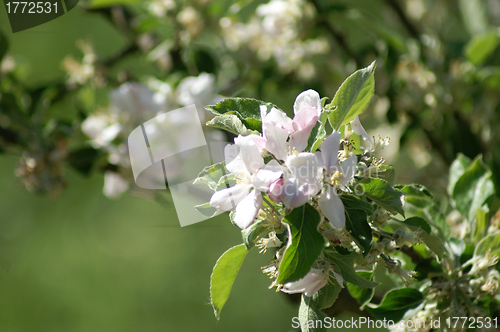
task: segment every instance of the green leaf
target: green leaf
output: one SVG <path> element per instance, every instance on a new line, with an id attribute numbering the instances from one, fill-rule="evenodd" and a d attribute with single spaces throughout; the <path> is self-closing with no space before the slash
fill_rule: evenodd
<path id="1" fill-rule="evenodd" d="M 375 292 L 374 288 L 368 288 L 362 287 L 349 283 L 348 286 L 349 291 L 352 297 L 356 299 L 360 304 L 360 310 L 364 310 L 365 305 L 369 303 L 373 297 Z M 374 275 L 374 271 L 357 271 L 357 274 L 362 278 L 372 281 Z"/>
<path id="2" fill-rule="evenodd" d="M 324 237 L 319 233 L 318 228 L 320 220 L 320 216 L 316 209 L 306 203 L 304 206 L 295 209 L 285 217 L 284 221 L 288 229 L 289 238 L 283 258 L 279 268 L 278 283 L 284 283 L 298 280 L 305 276 L 310 270 L 313 265 L 316 261 L 325 245 Z"/>
<path id="3" fill-rule="evenodd" d="M 376 177 L 381 178 L 385 180 L 392 185 L 394 181 L 395 176 L 395 172 L 393 167 L 388 165 L 383 165 L 379 168 L 381 168 L 381 170 L 377 172 Z"/>
<path id="4" fill-rule="evenodd" d="M 375 84 L 374 75 L 376 64 L 375 60 L 368 67 L 358 70 L 346 79 L 342 84 L 336 93 L 332 102 L 327 108 L 338 107 L 330 114 L 329 119 L 333 129 L 338 131 L 341 126 L 346 124 L 353 120 L 358 115 L 362 113 L 367 107 L 374 93 Z"/>
<path id="5" fill-rule="evenodd" d="M 492 256 L 496 255 L 500 257 L 500 233 L 496 233 L 498 234 L 493 234 L 488 236 L 481 240 L 477 246 L 474 252 L 474 256 L 476 257 L 481 256 L 485 256 L 488 251 L 489 251 L 490 256 Z"/>
<path id="6" fill-rule="evenodd" d="M 381 179 L 375 178 L 361 178 L 363 179 L 357 180 L 357 184 L 359 184 L 363 187 L 364 195 L 372 200 L 383 208 L 394 214 L 400 213 L 403 217 L 404 215 L 403 205 L 401 199 L 404 194 L 400 191 L 395 189 L 386 181 Z"/>
<path id="7" fill-rule="evenodd" d="M 212 190 L 216 191 L 220 181 L 223 176 L 230 172 L 225 168 L 225 162 L 221 162 L 206 167 L 199 173 L 198 177 L 194 180 L 193 184 L 204 183 L 208 185 Z"/>
<path id="8" fill-rule="evenodd" d="M 214 314 L 218 320 L 220 317 L 220 313 L 230 294 L 233 284 L 241 266 L 248 252 L 246 249 L 244 244 L 240 244 L 228 249 L 217 261 L 212 273 L 210 283 L 210 289 L 211 303 L 214 309 Z"/>
<path id="9" fill-rule="evenodd" d="M 210 218 L 214 217 L 217 213 L 218 212 L 217 209 L 213 208 L 210 204 L 209 202 L 195 206 L 195 209 L 206 217 Z"/>
<path id="10" fill-rule="evenodd" d="M 432 196 L 431 194 L 424 186 L 415 184 L 401 186 L 403 185 L 396 186 L 394 187 L 401 190 L 404 194 L 405 206 L 405 210 L 411 214 L 417 216 L 424 218 L 430 225 L 436 227 L 439 233 L 439 235 L 442 239 L 446 239 L 450 233 L 450 229 L 445 217 L 438 206 L 431 200 Z"/>
<path id="11" fill-rule="evenodd" d="M 373 212 L 373 205 L 370 203 L 364 200 L 362 200 L 352 195 L 341 195 L 338 197 L 340 197 L 346 209 L 356 209 L 364 211 L 367 215 L 371 215 Z"/>
<path id="12" fill-rule="evenodd" d="M 460 213 L 470 221 L 476 216 L 477 209 L 481 207 L 490 196 L 494 195 L 495 191 L 491 172 L 483 163 L 481 157 L 477 157 L 457 181 L 454 187 L 452 196 L 455 206 Z"/>
<path id="13" fill-rule="evenodd" d="M 300 323 L 300 327 L 302 332 L 325 332 L 327 331 L 323 324 L 327 316 L 322 312 L 315 307 L 311 302 L 312 302 L 311 298 L 307 297 L 304 294 L 301 299 L 298 318 Z"/>
<path id="14" fill-rule="evenodd" d="M 406 194 L 410 196 L 425 198 L 433 198 L 433 196 L 431 192 L 424 186 L 420 184 L 411 184 L 409 185 L 399 185 L 393 186 L 398 189 L 399 189 Z"/>
<path id="15" fill-rule="evenodd" d="M 431 249 L 437 256 L 441 258 L 444 253 L 445 249 L 443 241 L 440 237 L 428 234 L 422 234 L 422 239 L 429 249 Z"/>
<path id="16" fill-rule="evenodd" d="M 270 231 L 269 229 L 264 226 L 265 220 L 260 220 L 258 221 L 253 223 L 248 227 L 245 229 L 241 230 L 242 235 L 244 243 L 247 249 L 248 250 L 249 250 L 254 247 L 259 238 L 266 236 Z"/>
<path id="17" fill-rule="evenodd" d="M 326 123 L 330 112 L 327 111 L 323 111 L 315 126 L 312 130 L 308 140 L 308 145 L 305 151 L 315 152 L 320 146 L 322 142 L 326 136 Z"/>
<path id="18" fill-rule="evenodd" d="M 428 234 L 432 233 L 431 232 L 431 227 L 427 221 L 421 217 L 415 216 L 416 217 L 411 217 L 406 219 L 403 221 L 398 221 L 409 227 L 417 229 L 420 228 Z"/>
<path id="19" fill-rule="evenodd" d="M 311 302 L 316 308 L 321 309 L 325 309 L 331 307 L 335 302 L 342 288 L 336 281 L 331 281 L 333 282 L 329 282 L 312 296 L 312 300 Z"/>
<path id="20" fill-rule="evenodd" d="M 472 162 L 470 158 L 467 157 L 460 153 L 459 153 L 457 157 L 453 162 L 450 168 L 449 175 L 448 185 L 447 190 L 449 196 L 452 196 L 453 190 L 458 180 L 463 174 L 470 166 Z"/>
<path id="21" fill-rule="evenodd" d="M 211 120 L 206 123 L 207 126 L 220 129 L 227 131 L 236 135 L 241 135 L 245 136 L 256 132 L 247 129 L 238 116 L 233 114 L 223 114 L 225 115 L 216 116 Z"/>
<path id="22" fill-rule="evenodd" d="M 9 43 L 8 40 L 2 32 L 0 30 L 0 63 L 7 52 L 9 47 Z"/>
<path id="23" fill-rule="evenodd" d="M 498 46 L 500 43 L 500 37 L 497 31 L 495 30 L 481 35 L 477 35 L 472 38 L 465 47 L 465 54 L 467 59 L 477 66 L 483 64 Z"/>
<path id="24" fill-rule="evenodd" d="M 359 254 L 355 253 L 352 253 L 348 255 L 342 255 L 334 251 L 329 250 L 324 252 L 326 259 L 335 264 L 334 268 L 336 272 L 341 274 L 345 280 L 358 286 L 368 288 L 373 288 L 380 284 L 379 283 L 368 280 L 359 276 L 356 272 L 354 268 L 354 262 Z"/>
<path id="25" fill-rule="evenodd" d="M 218 181 L 217 185 L 215 189 L 217 191 L 231 187 L 235 185 L 236 183 L 236 177 L 234 174 L 230 173 L 223 175 Z"/>
<path id="26" fill-rule="evenodd" d="M 366 256 L 370 252 L 372 241 L 372 230 L 367 221 L 367 217 L 366 213 L 362 210 L 354 209 L 349 209 L 345 208 L 346 220 L 346 228 L 348 232 L 352 235 L 359 245 L 363 250 L 363 255 Z"/>
<path id="27" fill-rule="evenodd" d="M 488 226 L 488 222 L 487 217 L 489 210 L 488 208 L 485 204 L 484 206 L 478 209 L 477 212 L 476 217 L 476 221 L 474 233 L 474 242 L 477 243 L 482 239 L 486 231 Z"/>
<path id="28" fill-rule="evenodd" d="M 207 106 L 205 108 L 216 115 L 234 115 L 238 117 L 243 125 L 249 130 L 254 131 L 262 132 L 262 126 L 260 112 L 260 106 L 264 105 L 268 107 L 268 110 L 273 107 L 277 108 L 274 104 L 265 102 L 250 98 L 228 98 L 215 105 Z"/>
<path id="29" fill-rule="evenodd" d="M 424 297 L 417 289 L 409 288 L 402 288 L 393 290 L 387 293 L 380 305 L 376 306 L 370 306 L 370 310 L 377 319 L 381 320 L 385 319 L 392 320 L 396 323 L 400 321 L 408 310 L 416 308 L 424 301 Z"/>

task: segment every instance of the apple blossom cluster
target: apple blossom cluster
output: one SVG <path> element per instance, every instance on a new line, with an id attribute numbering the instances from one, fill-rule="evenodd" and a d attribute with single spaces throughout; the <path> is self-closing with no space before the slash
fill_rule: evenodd
<path id="1" fill-rule="evenodd" d="M 304 277 L 294 282 L 278 283 L 279 267 L 285 251 L 290 244 L 292 235 L 282 221 L 292 210 L 308 204 L 318 211 L 322 220 L 318 229 L 331 246 L 337 246 L 355 252 L 355 239 L 346 228 L 346 213 L 341 196 L 346 197 L 352 194 L 359 196 L 364 194 L 362 186 L 356 189 L 353 185 L 355 177 L 382 176 L 383 159 L 377 159 L 374 155 L 390 143 L 388 138 L 374 137 L 370 139 L 360 122 L 358 116 L 345 125 L 343 132 L 334 131 L 322 140 L 318 151 L 311 152 L 310 147 L 313 130 L 330 111 L 322 106 L 320 95 L 314 90 L 307 90 L 298 95 L 293 106 L 294 117 L 290 118 L 287 114 L 278 108 L 261 105 L 259 109 L 262 126 L 262 134 L 239 135 L 234 139 L 235 145 L 226 146 L 225 157 L 228 176 L 234 179 L 234 186 L 217 191 L 211 196 L 210 205 L 220 211 L 232 211 L 231 221 L 245 232 L 255 223 L 263 223 L 263 232 L 256 236 L 256 246 L 264 253 L 270 248 L 277 248 L 276 257 L 262 270 L 274 280 L 271 286 L 287 293 L 303 293 L 307 296 L 311 296 L 328 283 L 331 277 L 343 288 L 343 278 L 332 262 L 319 258 Z M 402 228 L 389 236 L 378 235 L 379 241 L 373 243 L 371 248 L 358 264 L 367 266 L 379 261 L 383 261 L 384 253 L 391 254 L 406 243 L 420 243 L 420 228 L 409 234 Z M 400 261 L 385 258 L 388 272 L 398 274 L 406 285 L 414 281 L 414 272 L 402 270 Z M 378 231 L 392 215 L 380 206 L 372 216 L 372 227 Z M 354 145 L 353 134 L 359 136 L 365 146 L 362 151 Z"/>
<path id="2" fill-rule="evenodd" d="M 260 106 L 263 136 L 253 134 L 245 136 L 240 135 L 233 140 L 239 149 L 237 156 L 226 155 L 226 160 L 232 159 L 226 166 L 227 170 L 236 176 L 236 186 L 216 192 L 211 198 L 210 205 L 219 210 L 227 211 L 233 209 L 234 203 L 235 214 L 233 220 L 236 225 L 242 229 L 249 227 L 263 206 L 263 194 L 267 195 L 272 202 L 280 204 L 286 209 L 297 208 L 309 202 L 314 197 L 319 209 L 332 225 L 339 230 L 345 227 L 345 216 L 343 204 L 338 195 L 342 192 L 350 192 L 349 185 L 357 171 L 357 156 L 352 151 L 352 144 L 348 141 L 343 141 L 343 149 L 339 150 L 341 139 L 341 133 L 336 131 L 323 140 L 320 151 L 315 153 L 305 152 L 312 129 L 316 126 L 322 111 L 320 96 L 316 91 L 306 90 L 298 96 L 293 107 L 295 116 L 292 120 L 282 111 L 276 108 L 267 109 L 265 105 Z M 363 137 L 372 146 L 368 136 L 356 117 L 351 123 L 352 130 Z M 273 158 L 265 165 L 263 156 L 268 155 Z"/>
<path id="3" fill-rule="evenodd" d="M 254 246 L 262 254 L 273 251 L 273 258 L 261 270 L 272 279 L 270 287 L 282 292 L 303 294 L 298 317 L 305 320 L 323 315 L 321 311 L 333 305 L 343 288 L 347 288 L 352 296 L 377 319 L 410 319 L 426 321 L 440 317 L 442 321 L 452 317 L 485 317 L 494 313 L 488 303 L 499 303 L 500 274 L 498 264 L 500 236 L 498 211 L 492 218 L 494 186 L 491 180 L 492 174 L 479 157 L 473 160 L 460 155 L 451 167 L 448 190 L 454 210 L 447 219 L 428 190 L 420 184 L 394 185 L 394 170 L 377 154 L 391 142 L 387 137 L 369 136 L 361 124 L 358 116 L 366 109 L 373 94 L 375 63 L 357 71 L 344 81 L 329 104 L 314 89 L 299 93 L 294 103 L 292 118 L 273 104 L 247 98 L 228 98 L 213 106 L 206 106 L 215 116 L 207 125 L 235 133 L 234 145 L 229 144 L 224 148 L 225 162 L 203 169 L 195 183 L 212 183 L 213 194 L 209 202 L 198 206 L 199 213 L 205 210 L 229 211 L 231 222 L 241 229 L 243 243 L 227 250 L 218 260 L 212 274 L 210 290 L 212 306 L 218 317 L 245 256 Z M 396 286 L 377 304 L 370 303 L 379 284 L 374 279 L 376 267 L 382 267 Z"/>

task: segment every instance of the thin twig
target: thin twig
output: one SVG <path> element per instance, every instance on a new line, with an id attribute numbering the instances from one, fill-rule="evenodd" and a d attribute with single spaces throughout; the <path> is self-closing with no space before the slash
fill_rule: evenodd
<path id="1" fill-rule="evenodd" d="M 318 24 L 324 28 L 333 38 L 350 58 L 353 58 L 358 68 L 363 68 L 363 62 L 355 52 L 348 45 L 345 40 L 345 36 L 334 28 L 324 17 L 322 13 L 325 11 L 323 9 L 318 0 L 310 0 L 315 7 L 319 17 Z"/>

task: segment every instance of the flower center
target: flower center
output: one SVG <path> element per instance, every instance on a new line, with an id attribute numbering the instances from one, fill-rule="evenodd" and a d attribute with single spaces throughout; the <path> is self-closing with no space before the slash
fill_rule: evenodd
<path id="1" fill-rule="evenodd" d="M 335 173 L 333 173 L 330 179 L 330 182 L 332 186 L 336 187 L 336 188 L 340 186 L 343 175 L 344 174 L 337 170 Z"/>
<path id="2" fill-rule="evenodd" d="M 251 184 L 251 178 L 247 176 L 248 175 L 243 172 L 239 172 L 236 176 L 236 184 L 244 185 L 249 184 Z"/>
<path id="3" fill-rule="evenodd" d="M 296 149 L 295 147 L 288 147 L 286 151 L 287 155 L 289 156 L 294 155 L 298 155 L 299 153 Z"/>

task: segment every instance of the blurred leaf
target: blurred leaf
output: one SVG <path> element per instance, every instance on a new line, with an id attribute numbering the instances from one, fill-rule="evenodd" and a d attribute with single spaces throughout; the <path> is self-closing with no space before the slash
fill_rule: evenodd
<path id="1" fill-rule="evenodd" d="M 453 162 L 450 168 L 449 175 L 449 180 L 448 184 L 447 191 L 450 196 L 452 196 L 453 190 L 458 180 L 463 174 L 471 164 L 473 162 L 469 158 L 460 153 L 457 157 Z"/>
<path id="2" fill-rule="evenodd" d="M 245 136 L 253 132 L 245 127 L 240 119 L 237 115 L 231 114 L 223 114 L 225 115 L 217 116 L 206 123 L 206 125 L 215 128 L 221 129 L 227 131 L 236 135 L 241 135 Z"/>
<path id="3" fill-rule="evenodd" d="M 352 297 L 356 299 L 360 304 L 360 310 L 364 309 L 365 305 L 369 303 L 373 297 L 375 292 L 374 288 L 368 288 L 362 287 L 349 283 L 348 286 L 349 291 Z M 357 271 L 357 273 L 361 278 L 373 281 L 374 271 Z"/>
<path id="4" fill-rule="evenodd" d="M 478 80 L 482 81 L 483 86 L 487 88 L 494 89 L 499 89 L 500 87 L 500 68 L 498 67 L 484 67 L 477 71 Z"/>
<path id="5" fill-rule="evenodd" d="M 362 210 L 356 209 L 349 209 L 345 208 L 346 220 L 346 227 L 347 231 L 351 234 L 363 250 L 363 256 L 365 256 L 370 252 L 372 241 L 372 230 L 370 226 L 367 221 L 367 217 L 366 213 Z"/>
<path id="6" fill-rule="evenodd" d="M 476 246 L 475 244 L 467 243 L 465 244 L 465 248 L 463 252 L 460 257 L 460 264 L 464 264 L 468 261 L 473 258 L 473 256 Z M 471 268 L 471 266 L 468 267 Z"/>
<path id="7" fill-rule="evenodd" d="M 213 208 L 210 204 L 209 202 L 195 206 L 195 209 L 206 217 L 209 218 L 210 218 L 214 217 L 217 213 L 218 212 L 217 209 Z"/>
<path id="8" fill-rule="evenodd" d="M 445 249 L 442 239 L 436 236 L 428 234 L 423 234 L 422 237 L 423 241 L 437 256 L 441 258 L 444 253 Z"/>
<path id="9" fill-rule="evenodd" d="M 421 261 L 416 265 L 414 271 L 417 272 L 416 279 L 419 281 L 431 278 L 437 274 L 442 273 L 443 273 L 441 265 L 434 259 L 430 258 Z"/>
<path id="10" fill-rule="evenodd" d="M 450 229 L 446 219 L 440 209 L 432 200 L 432 195 L 424 186 L 417 184 L 412 184 L 410 185 L 396 185 L 395 187 L 402 191 L 404 194 L 405 206 L 405 210 L 413 215 L 424 218 L 430 225 L 436 227 L 439 233 L 439 235 L 442 239 L 446 239 L 450 233 Z"/>
<path id="11" fill-rule="evenodd" d="M 93 166 L 100 155 L 99 151 L 91 147 L 84 147 L 70 152 L 68 157 L 68 161 L 71 166 L 76 170 L 82 174 L 88 176 L 92 170 Z"/>
<path id="12" fill-rule="evenodd" d="M 224 176 L 230 172 L 225 168 L 225 162 L 221 162 L 206 167 L 199 173 L 198 177 L 194 180 L 193 184 L 204 183 L 208 185 L 212 190 L 216 191 L 220 180 Z"/>
<path id="13" fill-rule="evenodd" d="M 488 236 L 481 240 L 477 246 L 474 252 L 474 256 L 476 257 L 481 256 L 485 256 L 489 250 L 489 255 L 492 256 L 496 255 L 500 257 L 500 233 L 496 233 L 498 234 L 493 234 Z"/>
<path id="14" fill-rule="evenodd" d="M 9 47 L 9 43 L 8 40 L 4 34 L 0 30 L 0 63 L 7 52 Z"/>
<path id="15" fill-rule="evenodd" d="M 481 207 L 490 196 L 494 195 L 495 191 L 491 172 L 482 161 L 482 157 L 478 157 L 473 162 L 457 181 L 453 190 L 452 196 L 455 206 L 460 213 L 470 221 L 475 217 L 478 208 Z"/>
<path id="16" fill-rule="evenodd" d="M 400 321 L 408 310 L 416 308 L 424 301 L 424 297 L 417 289 L 409 288 L 402 288 L 393 290 L 387 293 L 380 305 L 376 306 L 370 306 L 370 310 L 377 319 L 381 320 L 385 319 L 392 320 L 396 323 Z"/>
<path id="17" fill-rule="evenodd" d="M 354 268 L 354 260 L 360 255 L 356 253 L 352 253 L 348 255 L 342 255 L 334 251 L 328 250 L 327 252 L 325 249 L 325 258 L 329 260 L 335 264 L 335 270 L 342 275 L 345 280 L 358 286 L 368 288 L 374 288 L 381 283 L 371 281 L 366 279 L 362 277 L 357 274 Z"/>
<path id="18" fill-rule="evenodd" d="M 325 245 L 325 240 L 318 230 L 318 226 L 320 221 L 320 216 L 316 209 L 308 204 L 292 210 L 292 212 L 285 217 L 284 221 L 289 231 L 289 240 L 281 263 L 279 268 L 278 283 L 284 283 L 298 280 L 305 276 L 310 270 L 312 266 L 316 261 Z"/>
<path id="19" fill-rule="evenodd" d="M 400 213 L 404 218 L 404 213 L 402 201 L 401 199 L 404 194 L 400 191 L 395 189 L 386 181 L 382 179 L 374 178 L 362 178 L 355 183 L 361 184 L 364 191 L 364 195 L 372 200 L 383 208 L 394 214 Z"/>
<path id="20" fill-rule="evenodd" d="M 465 54 L 468 60 L 477 66 L 483 64 L 492 53 L 496 49 L 500 43 L 500 37 L 497 31 L 491 31 L 482 35 L 474 36 L 465 47 Z"/>
<path id="21" fill-rule="evenodd" d="M 97 8 L 110 7 L 122 5 L 133 5 L 138 3 L 138 0 L 91 0 L 90 3 L 89 8 L 93 9 Z"/>
<path id="22" fill-rule="evenodd" d="M 473 35 L 484 33 L 487 29 L 487 21 L 486 13 L 481 0 L 459 0 L 459 8 L 461 12 L 465 25 L 470 34 Z"/>
<path id="23" fill-rule="evenodd" d="M 218 320 L 220 317 L 220 313 L 230 294 L 233 284 L 241 266 L 248 252 L 246 249 L 244 244 L 240 244 L 228 249 L 217 261 L 212 273 L 210 280 L 210 291 L 211 303 L 214 309 L 214 314 Z"/>
<path id="24" fill-rule="evenodd" d="M 346 124 L 353 120 L 355 116 L 361 114 L 367 107 L 374 93 L 375 84 L 374 77 L 376 63 L 374 60 L 371 65 L 355 72 L 344 81 L 336 93 L 332 102 L 329 107 L 338 107 L 329 114 L 329 119 L 333 129 L 338 131 L 341 126 Z"/>
<path id="25" fill-rule="evenodd" d="M 331 307 L 335 302 L 342 288 L 336 281 L 332 281 L 334 282 L 329 282 L 312 296 L 312 300 L 311 302 L 316 308 L 321 309 L 325 309 Z"/>
<path id="26" fill-rule="evenodd" d="M 205 108 L 216 115 L 234 115 L 238 116 L 242 123 L 247 129 L 262 132 L 262 128 L 260 112 L 260 106 L 265 105 L 270 109 L 273 107 L 277 108 L 274 104 L 265 102 L 250 98 L 228 98 L 215 105 L 206 106 Z"/>
<path id="27" fill-rule="evenodd" d="M 465 243 L 463 240 L 456 238 L 452 237 L 447 241 L 446 246 L 448 246 L 451 251 L 456 257 L 460 257 L 464 251 L 466 247 Z"/>
<path id="28" fill-rule="evenodd" d="M 298 317 L 300 323 L 300 327 L 302 332 L 325 332 L 327 331 L 323 324 L 318 324 L 319 321 L 323 322 L 327 316 L 322 312 L 315 307 L 312 303 L 312 299 L 302 294 Z"/>
<path id="29" fill-rule="evenodd" d="M 488 227 L 488 222 L 487 218 L 489 210 L 487 206 L 485 205 L 478 209 L 477 208 L 476 219 L 474 234 L 474 238 L 473 239 L 475 243 L 478 243 L 483 237 Z"/>
<path id="30" fill-rule="evenodd" d="M 431 227 L 428 222 L 424 219 L 420 217 L 416 216 L 405 219 L 404 221 L 399 221 L 402 223 L 410 227 L 415 228 L 419 228 L 426 232 L 428 234 L 432 233 L 431 232 Z"/>

